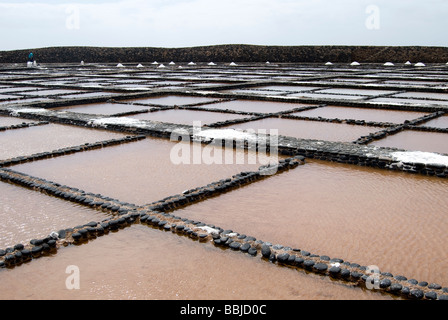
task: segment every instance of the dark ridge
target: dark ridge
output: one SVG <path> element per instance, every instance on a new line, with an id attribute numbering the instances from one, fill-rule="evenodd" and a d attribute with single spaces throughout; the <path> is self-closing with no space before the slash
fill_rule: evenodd
<path id="1" fill-rule="evenodd" d="M 448 47 L 420 47 L 416 46 L 400 47 L 360 46 L 269 46 L 247 45 L 216 45 L 185 48 L 124 47 L 55 47 L 8 51 L 0 51 L 0 63 L 19 63 L 26 62 L 29 52 L 33 52 L 38 63 L 79 63 L 79 61 L 109 63 L 129 63 L 158 61 L 197 62 L 267 62 L 292 63 L 296 62 L 313 63 L 330 61 L 336 63 L 345 63 L 355 61 L 367 63 L 402 62 L 406 61 L 432 63 L 446 63 L 448 59 Z"/>

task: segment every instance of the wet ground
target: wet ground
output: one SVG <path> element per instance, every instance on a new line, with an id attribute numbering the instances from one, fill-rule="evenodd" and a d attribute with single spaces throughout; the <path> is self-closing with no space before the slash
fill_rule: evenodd
<path id="1" fill-rule="evenodd" d="M 180 233 L 152 227 L 140 222 L 78 243 L 70 233 L 57 239 L 57 248 L 29 261 L 14 260 L 15 264 L 8 264 L 19 243 L 29 247 L 30 240 L 45 238 L 52 232 L 107 220 L 120 214 L 118 207 L 144 214 L 153 205 L 184 197 L 183 205 L 165 210 L 186 221 L 204 223 L 214 230 L 227 230 L 254 237 L 265 244 L 341 259 L 365 266 L 376 265 L 382 271 L 448 287 L 445 269 L 448 221 L 444 214 L 448 209 L 447 176 L 438 169 L 445 166 L 443 158 L 431 175 L 385 170 L 383 166 L 363 167 L 357 162 L 346 164 L 309 158 L 304 164 L 256 179 L 242 180 L 266 164 L 285 160 L 289 156 L 273 153 L 267 162 L 262 148 L 243 150 L 211 144 L 213 137 L 244 137 L 251 146 L 252 133 L 278 135 L 308 145 L 318 146 L 333 142 L 336 148 L 360 147 L 360 138 L 375 136 L 366 143 L 370 157 L 393 149 L 447 154 L 447 106 L 448 70 L 445 65 L 430 65 L 422 69 L 400 69 L 384 72 L 382 65 L 367 65 L 353 69 L 348 65 L 336 65 L 243 64 L 210 66 L 206 62 L 193 65 L 186 63 L 163 69 L 154 64 L 142 67 L 91 64 L 51 65 L 32 68 L 0 65 L 0 167 L 0 216 L 3 222 L 0 231 L 0 280 L 4 287 L 0 299 L 120 299 L 183 300 L 187 299 L 382 300 L 408 298 L 376 290 L 369 290 L 356 283 L 262 259 L 261 252 L 253 256 L 215 245 L 209 233 L 203 242 Z M 169 139 L 176 130 L 190 130 L 196 121 L 214 130 L 206 132 L 203 144 Z M 68 290 L 66 269 L 75 265 L 81 272 L 80 290 Z M 61 192 L 69 189 L 80 197 L 95 197 L 101 204 L 89 205 L 74 197 L 42 188 L 42 180 Z M 230 190 L 216 192 L 215 186 L 236 181 Z M 114 202 L 115 210 L 104 202 Z M 22 177 L 12 182 L 11 176 Z M 44 158 L 35 155 L 49 153 Z M 202 195 L 194 199 L 195 191 Z M 126 140 L 130 136 L 140 139 Z"/>

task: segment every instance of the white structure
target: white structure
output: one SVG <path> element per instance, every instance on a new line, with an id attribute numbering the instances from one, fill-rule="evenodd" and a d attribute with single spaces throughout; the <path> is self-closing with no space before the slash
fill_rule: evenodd
<path id="1" fill-rule="evenodd" d="M 329 62 L 328 62 L 324 65 L 329 66 L 333 65 L 333 63 Z"/>
<path id="2" fill-rule="evenodd" d="M 267 60 L 266 64 L 270 64 L 269 60 L 268 62 Z"/>
<path id="3" fill-rule="evenodd" d="M 191 63 L 188 63 L 188 65 L 197 65 L 193 62 L 189 62 Z"/>
<path id="4" fill-rule="evenodd" d="M 160 64 L 156 61 L 155 61 L 151 64 L 155 65 Z"/>
<path id="5" fill-rule="evenodd" d="M 118 66 L 117 67 L 121 68 L 125 66 L 124 65 L 120 63 L 116 65 Z"/>
<path id="6" fill-rule="evenodd" d="M 156 68 L 164 68 L 166 67 L 162 64 L 161 64 Z"/>
<path id="7" fill-rule="evenodd" d="M 414 65 L 417 67 L 425 67 L 425 64 L 421 62 L 417 63 Z"/>
<path id="8" fill-rule="evenodd" d="M 84 65 L 84 61 L 81 61 L 80 65 L 81 64 L 83 67 Z"/>
<path id="9" fill-rule="evenodd" d="M 172 61 L 168 64 L 170 65 L 174 65 L 176 64 Z"/>
<path id="10" fill-rule="evenodd" d="M 211 62 L 207 64 L 210 66 L 212 66 L 217 65 L 215 63 Z"/>
<path id="11" fill-rule="evenodd" d="M 237 64 L 233 62 L 232 63 L 231 61 L 230 66 L 237 66 Z"/>
<path id="12" fill-rule="evenodd" d="M 413 64 L 409 61 L 408 61 L 404 64 L 407 65 L 411 65 Z"/>
<path id="13" fill-rule="evenodd" d="M 387 62 L 383 65 L 386 66 L 393 66 L 395 65 L 391 62 Z"/>
<path id="14" fill-rule="evenodd" d="M 143 65 L 142 64 L 138 64 L 137 67 L 138 68 L 143 68 Z"/>
<path id="15" fill-rule="evenodd" d="M 354 66 L 358 66 L 361 64 L 359 63 L 355 61 L 356 62 L 353 62 L 349 65 Z"/>

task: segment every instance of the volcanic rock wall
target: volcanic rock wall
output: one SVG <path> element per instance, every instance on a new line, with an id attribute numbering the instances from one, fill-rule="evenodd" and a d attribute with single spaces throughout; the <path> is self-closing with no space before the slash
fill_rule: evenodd
<path id="1" fill-rule="evenodd" d="M 446 63 L 448 59 L 448 48 L 442 47 L 385 47 L 363 46 L 267 46 L 245 45 L 218 45 L 210 46 L 183 48 L 156 48 L 148 47 L 122 48 L 100 47 L 54 47 L 0 52 L 0 63 L 16 63 L 26 61 L 29 52 L 34 52 L 37 62 L 48 63 L 77 63 L 81 61 L 90 62 L 114 63 L 118 62 L 127 63 L 161 61 L 175 61 L 182 62 L 197 61 L 206 62 L 210 61 L 219 62 L 263 62 L 267 61 L 288 63 L 301 62 L 313 63 L 330 61 L 344 63 L 354 61 L 369 63 L 383 63 L 387 61 L 405 62 L 410 61 L 416 62 L 421 61 L 428 63 Z"/>

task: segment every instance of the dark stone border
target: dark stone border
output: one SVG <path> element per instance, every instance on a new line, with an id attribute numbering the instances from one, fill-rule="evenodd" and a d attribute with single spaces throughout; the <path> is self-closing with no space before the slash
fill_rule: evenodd
<path id="1" fill-rule="evenodd" d="M 37 126 L 46 125 L 50 123 L 47 121 L 42 121 L 40 122 L 22 123 L 20 124 L 8 126 L 2 127 L 0 127 L 0 131 L 14 130 L 17 129 L 27 128 Z"/>
<path id="2" fill-rule="evenodd" d="M 136 141 L 141 140 L 146 138 L 146 136 L 129 136 L 119 139 L 113 139 L 91 143 L 87 143 L 82 145 L 64 148 L 56 150 L 49 152 L 44 152 L 31 155 L 27 156 L 22 156 L 4 160 L 0 160 L 0 168 L 12 166 L 29 162 L 52 158 L 58 157 L 79 152 L 82 152 L 122 144 Z"/>

